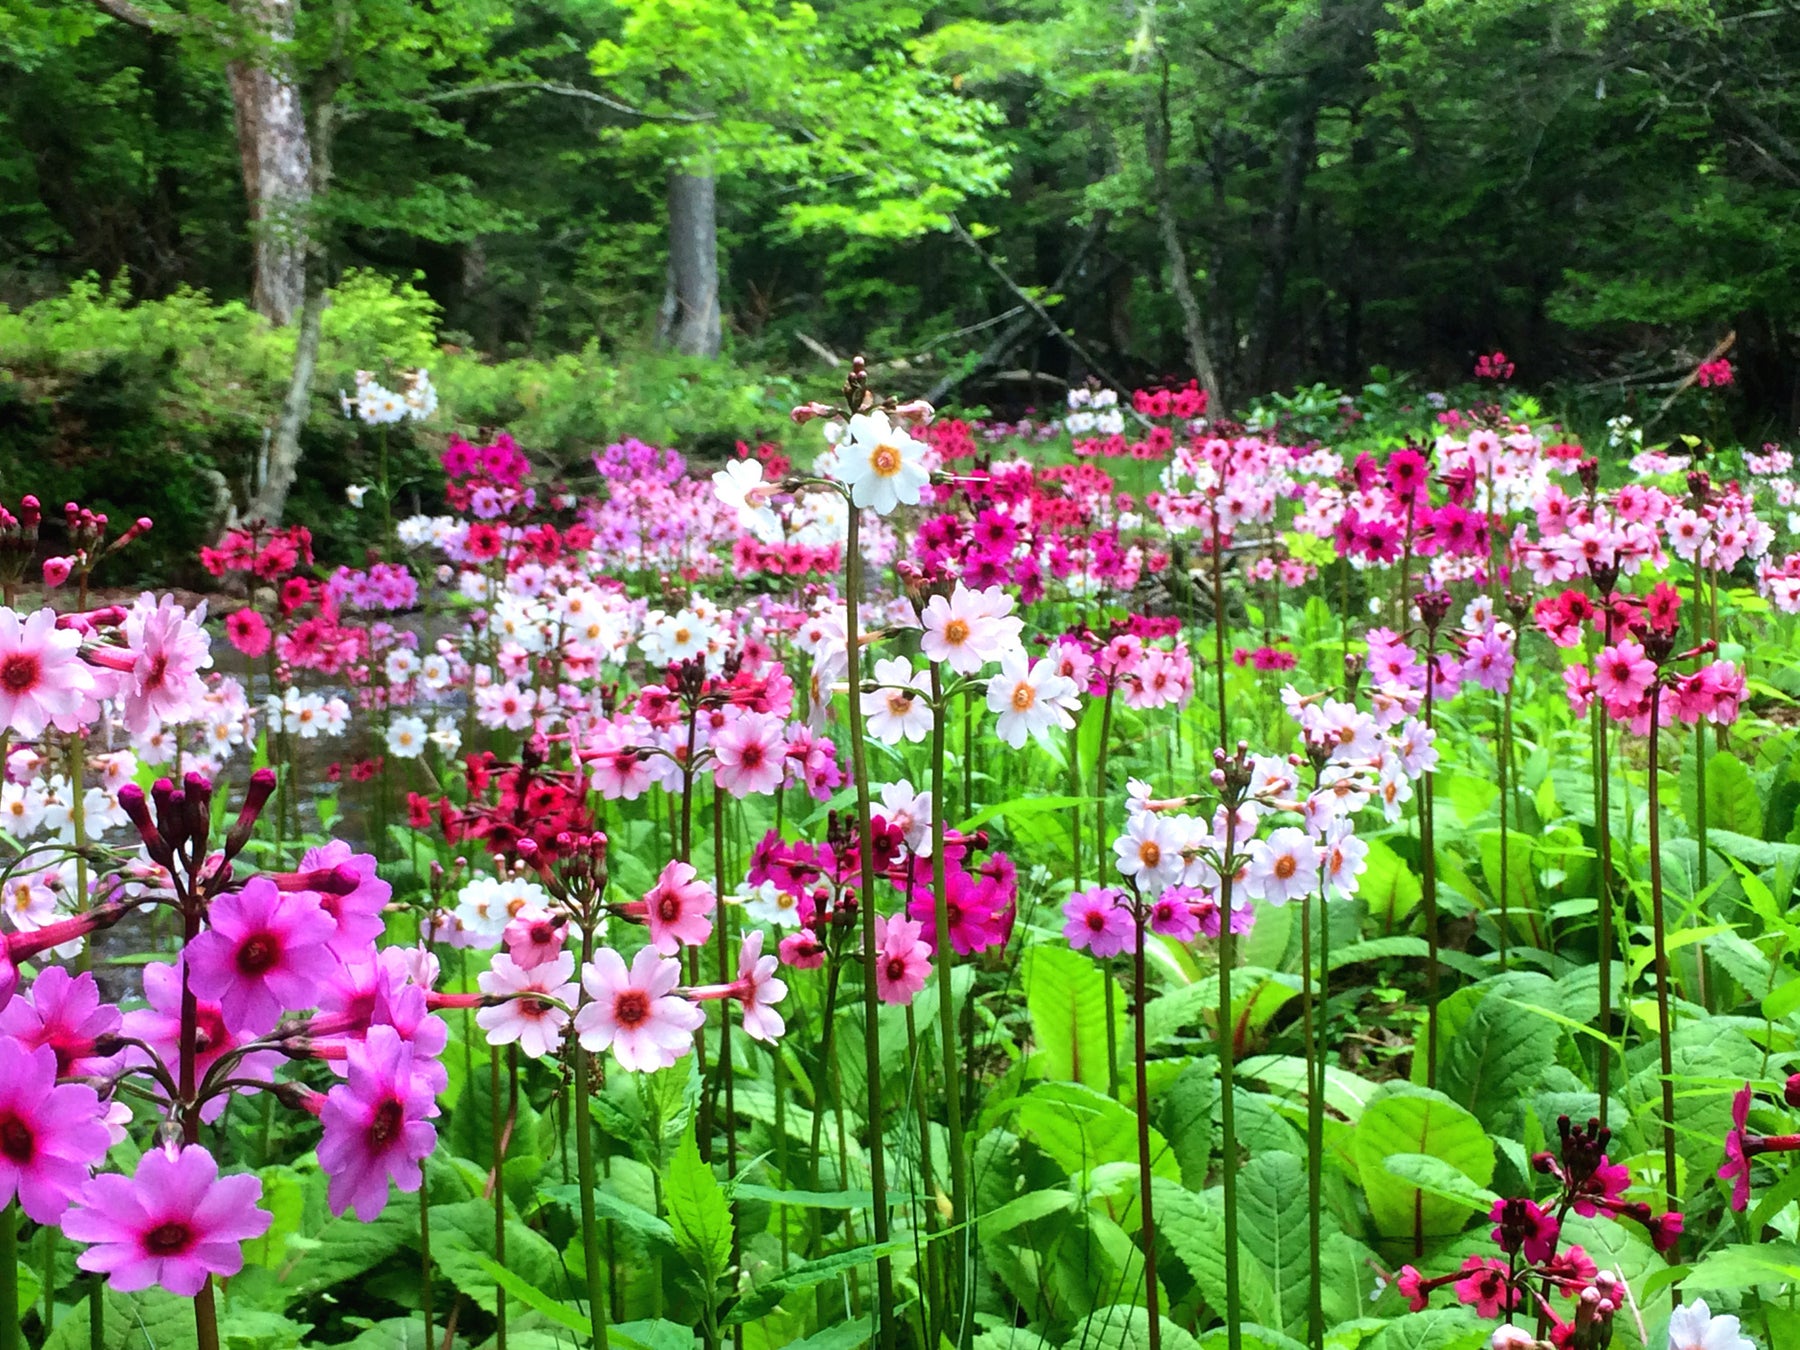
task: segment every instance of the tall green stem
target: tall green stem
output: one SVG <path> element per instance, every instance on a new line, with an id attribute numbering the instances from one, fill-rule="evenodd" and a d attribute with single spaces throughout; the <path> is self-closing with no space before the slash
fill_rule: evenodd
<path id="1" fill-rule="evenodd" d="M 1221 1094 L 1221 1161 L 1224 1207 L 1224 1263 L 1225 1269 L 1227 1350 L 1241 1350 L 1242 1303 L 1239 1267 L 1238 1220 L 1236 1194 L 1238 1165 L 1233 1076 L 1235 1030 L 1231 989 L 1231 972 L 1235 957 L 1235 936 L 1232 930 L 1232 891 L 1235 868 L 1237 817 L 1234 803 L 1226 811 L 1226 834 L 1220 870 L 1218 961 L 1219 994 L 1217 1040 Z"/>
<path id="2" fill-rule="evenodd" d="M 891 1232 L 885 1171 L 877 977 L 878 954 L 875 933 L 876 883 L 871 818 L 871 800 L 861 705 L 862 674 L 858 609 L 863 583 L 859 509 L 850 504 L 846 546 L 846 613 L 847 677 L 850 691 L 847 699 L 856 795 L 860 874 L 865 1060 L 867 1083 L 866 1116 L 874 1240 L 884 1252 L 877 1260 L 876 1343 L 884 1350 L 891 1350 L 894 1343 L 893 1311 L 896 1306 L 891 1257 L 885 1253 Z"/>
<path id="3" fill-rule="evenodd" d="M 1420 779 L 1419 812 L 1422 887 L 1426 938 L 1428 947 L 1426 976 L 1427 994 L 1427 1051 L 1426 1086 L 1436 1088 L 1439 1056 L 1439 933 L 1434 808 L 1434 770 L 1426 768 Z M 1435 679 L 1434 643 L 1428 640 L 1424 716 L 1428 734 L 1433 727 L 1433 686 Z"/>
<path id="4" fill-rule="evenodd" d="M 17 1232 L 19 1211 L 16 1201 L 7 1204 L 0 1216 L 0 1350 L 20 1350 L 23 1344 L 19 1321 L 18 1248 Z"/>
<path id="5" fill-rule="evenodd" d="M 935 662 L 930 669 L 934 712 L 930 774 L 932 798 L 931 833 L 934 936 L 940 1043 L 952 1209 L 951 1222 L 958 1234 L 959 1258 L 947 1266 L 945 1285 L 947 1303 L 955 1311 L 956 1325 L 952 1343 L 961 1348 L 969 1335 L 960 1307 L 960 1294 L 972 1250 L 966 1222 L 968 1211 L 967 1170 L 963 1132 L 959 1043 L 955 1017 L 952 970 L 953 953 L 947 898 L 943 797 L 945 761 L 946 720 L 940 668 Z"/>
<path id="6" fill-rule="evenodd" d="M 1136 937 L 1133 966 L 1135 1051 L 1135 1079 L 1138 1155 L 1140 1178 L 1140 1210 L 1149 1350 L 1161 1350 L 1159 1296 L 1156 1271 L 1156 1233 L 1153 1208 L 1150 1136 L 1150 1104 L 1147 1080 L 1146 981 L 1146 945 L 1149 913 L 1147 905 L 1140 899 L 1134 905 Z"/>
<path id="7" fill-rule="evenodd" d="M 1597 1082 L 1599 1120 L 1604 1129 L 1609 1116 L 1612 1051 L 1610 1040 L 1612 1026 L 1613 998 L 1611 981 L 1614 941 L 1611 893 L 1612 847 L 1609 792 L 1608 721 L 1603 707 L 1597 699 L 1588 712 L 1594 723 L 1594 763 L 1598 881 L 1597 885 L 1598 921 L 1597 940 L 1599 961 L 1597 975 L 1598 1027 L 1600 1037 Z"/>
<path id="8" fill-rule="evenodd" d="M 591 1345 L 594 1350 L 608 1350 L 605 1295 L 605 1280 L 599 1245 L 599 1225 L 596 1213 L 595 1193 L 597 1184 L 592 1142 L 589 1098 L 593 1085 L 591 1055 L 576 1042 L 573 1052 L 575 1068 L 574 1081 L 577 1172 L 580 1195 L 584 1272 L 591 1324 Z"/>
<path id="9" fill-rule="evenodd" d="M 1659 717 L 1661 686 L 1660 679 L 1650 690 L 1648 752 L 1649 873 L 1652 907 L 1652 920 L 1660 1041 L 1661 1103 L 1667 1208 L 1672 1211 L 1679 1209 L 1672 1054 L 1673 1027 L 1670 994 L 1670 968 L 1667 951 L 1662 867 L 1660 858 Z"/>
<path id="10" fill-rule="evenodd" d="M 1308 1162 L 1307 1173 L 1309 1214 L 1322 1214 L 1321 1176 L 1317 1165 L 1322 1139 L 1315 1134 L 1322 1131 L 1321 1115 L 1324 1073 L 1318 1058 L 1319 1039 L 1315 1029 L 1315 1014 L 1311 898 L 1309 894 L 1302 898 L 1301 919 L 1302 1004 L 1303 1049 L 1306 1061 Z M 1321 1297 L 1322 1251 L 1320 1223 L 1309 1223 L 1308 1343 L 1312 1350 L 1323 1350 L 1323 1319 Z M 1325 910 L 1321 896 L 1321 914 Z"/>

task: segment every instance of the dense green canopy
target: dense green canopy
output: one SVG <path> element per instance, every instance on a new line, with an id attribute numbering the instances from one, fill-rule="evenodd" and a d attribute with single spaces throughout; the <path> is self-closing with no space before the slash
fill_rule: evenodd
<path id="1" fill-rule="evenodd" d="M 1751 411 L 1789 426 L 1796 409 L 1794 236 L 1787 232 L 1800 184 L 1800 113 L 1786 73 L 1800 54 L 1800 9 L 1786 0 L 1062 0 L 788 3 L 784 0 L 141 0 L 0 0 L 0 300 L 21 305 L 90 270 L 154 296 L 188 283 L 222 297 L 251 296 L 256 231 L 304 234 L 324 284 L 356 265 L 424 279 L 453 339 L 492 352 L 627 347 L 679 329 L 681 312 L 716 301 L 731 354 L 778 365 L 827 349 L 933 353 L 941 376 L 1018 367 L 1123 378 L 1197 370 L 1230 396 L 1312 380 L 1355 381 L 1378 364 L 1463 376 L 1476 352 L 1502 346 L 1529 380 L 1629 381 L 1682 373 L 1730 334 Z M 305 211 L 252 228 L 236 136 L 249 71 L 275 72 L 297 95 L 330 168 Z M 717 279 L 684 263 L 716 238 Z"/>

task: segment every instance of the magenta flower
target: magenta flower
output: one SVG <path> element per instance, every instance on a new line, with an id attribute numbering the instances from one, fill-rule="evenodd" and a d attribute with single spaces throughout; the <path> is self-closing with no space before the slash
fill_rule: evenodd
<path id="1" fill-rule="evenodd" d="M 115 1291 L 130 1292 L 157 1285 L 180 1297 L 194 1297 L 212 1274 L 230 1276 L 243 1269 L 241 1242 L 264 1235 L 272 1224 L 272 1215 L 256 1207 L 262 1192 L 260 1179 L 247 1173 L 220 1178 L 214 1158 L 200 1145 L 189 1145 L 178 1151 L 157 1148 L 143 1155 L 135 1178 L 106 1173 L 89 1181 L 62 1226 L 70 1238 L 92 1245 L 76 1259 L 80 1269 L 105 1274 Z"/>
<path id="2" fill-rule="evenodd" d="M 225 621 L 226 636 L 233 647 L 247 658 L 258 659 L 266 655 L 272 640 L 272 635 L 266 619 L 257 611 L 247 607 L 230 614 Z"/>
<path id="3" fill-rule="evenodd" d="M 118 1032 L 122 1015 L 115 1005 L 101 1003 L 96 979 L 88 972 L 72 977 L 64 967 L 48 965 L 37 976 L 27 991 L 0 1009 L 0 1031 L 30 1049 L 47 1046 L 55 1052 L 59 1077 L 93 1076 L 109 1071 L 115 1059 L 94 1057 L 97 1038 Z"/>
<path id="4" fill-rule="evenodd" d="M 366 1040 L 347 1047 L 348 1081 L 331 1089 L 321 1113 L 323 1135 L 317 1151 L 320 1164 L 329 1176 L 328 1204 L 337 1216 L 352 1208 L 360 1221 L 369 1222 L 379 1216 L 388 1202 L 390 1180 L 403 1192 L 417 1192 L 422 1180 L 421 1161 L 436 1148 L 437 1131 L 427 1120 L 438 1113 L 431 1085 L 414 1070 L 414 1049 L 391 1026 L 371 1026 Z"/>
<path id="5" fill-rule="evenodd" d="M 327 890 L 315 893 L 318 904 L 334 921 L 337 929 L 328 942 L 332 950 L 344 961 L 366 956 L 368 950 L 386 931 L 382 911 L 393 893 L 390 884 L 378 878 L 376 857 L 367 853 L 354 853 L 348 843 L 334 840 L 321 847 L 310 849 L 302 856 L 299 868 L 301 874 L 337 869 L 340 876 L 347 872 L 361 879 L 355 889 L 342 894 Z"/>
<path id="6" fill-rule="evenodd" d="M 222 895 L 211 903 L 208 929 L 187 946 L 187 957 L 196 996 L 218 1002 L 227 1022 L 237 1030 L 260 1034 L 274 1028 L 283 1011 L 316 1007 L 319 990 L 335 973 L 338 963 L 329 946 L 338 929 L 334 920 L 308 894 L 283 895 L 269 879 L 257 876 L 239 893 Z"/>
<path id="7" fill-rule="evenodd" d="M 1200 917 L 1190 898 L 1198 898 L 1198 892 L 1178 886 L 1169 888 L 1151 905 L 1148 917 L 1148 928 L 1154 933 L 1183 942 L 1191 941 L 1200 934 Z"/>
<path id="8" fill-rule="evenodd" d="M 1504 1251 L 1511 1253 L 1522 1252 L 1528 1262 L 1538 1265 L 1548 1260 L 1555 1249 L 1560 1227 L 1559 1221 L 1530 1199 L 1509 1198 L 1495 1200 L 1489 1217 L 1496 1225 L 1491 1234 L 1493 1241 Z"/>
<path id="9" fill-rule="evenodd" d="M 680 961 L 660 958 L 652 946 L 639 950 L 628 972 L 622 957 L 611 948 L 601 948 L 583 970 L 582 983 L 591 1001 L 580 1008 L 574 1021 L 582 1047 L 594 1053 L 610 1047 L 622 1068 L 634 1072 L 670 1067 L 692 1048 L 692 1033 L 704 1024 L 705 1014 L 687 1000 L 673 994 L 681 976 Z"/>
<path id="10" fill-rule="evenodd" d="M 1063 933 L 1072 948 L 1089 950 L 1095 957 L 1105 958 L 1123 953 L 1131 944 L 1135 935 L 1131 913 L 1120 903 L 1120 893 L 1107 886 L 1072 893 L 1063 908 L 1065 920 Z"/>
<path id="11" fill-rule="evenodd" d="M 1749 1109 L 1752 1103 L 1752 1087 L 1747 1082 L 1734 1096 L 1732 1106 L 1732 1128 L 1726 1135 L 1724 1147 L 1726 1161 L 1718 1170 L 1718 1178 L 1732 1182 L 1731 1209 L 1740 1212 L 1746 1208 L 1749 1196 L 1750 1158 L 1744 1147 Z"/>
<path id="12" fill-rule="evenodd" d="M 1491 626 L 1483 632 L 1470 640 L 1465 647 L 1461 670 L 1463 679 L 1491 692 L 1503 693 L 1512 682 L 1514 668 L 1514 657 L 1511 641 Z"/>
<path id="13" fill-rule="evenodd" d="M 40 1224 L 56 1224 L 88 1179 L 89 1168 L 103 1159 L 110 1142 L 96 1091 L 85 1084 L 57 1084 L 57 1057 L 48 1046 L 29 1048 L 10 1038 L 0 1038 L 0 1204 L 10 1203 L 15 1194 L 27 1215 Z"/>
<path id="14" fill-rule="evenodd" d="M 85 702 L 96 688 L 92 670 L 80 658 L 81 635 L 75 631 L 57 629 L 55 611 L 43 608 L 23 620 L 10 608 L 0 608 L 0 725 L 31 739 L 39 736 L 48 724 L 73 731 Z"/>
<path id="15" fill-rule="evenodd" d="M 1468 1256 L 1463 1263 L 1464 1276 L 1455 1283 L 1454 1290 L 1460 1302 L 1475 1308 L 1477 1315 L 1485 1319 L 1496 1319 L 1504 1311 L 1509 1312 L 1519 1304 L 1518 1291 L 1509 1284 L 1507 1264 L 1494 1259 Z"/>
<path id="16" fill-rule="evenodd" d="M 711 888 L 696 880 L 697 872 L 690 864 L 672 860 L 663 869 L 657 881 L 641 903 L 655 949 L 664 956 L 675 955 L 683 945 L 703 945 L 711 935 L 713 926 L 709 916 L 717 905 Z"/>

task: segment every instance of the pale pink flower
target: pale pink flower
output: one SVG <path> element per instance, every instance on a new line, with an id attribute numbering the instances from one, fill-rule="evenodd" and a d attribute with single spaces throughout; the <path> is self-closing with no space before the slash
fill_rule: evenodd
<path id="1" fill-rule="evenodd" d="M 568 932 L 566 917 L 554 915 L 538 906 L 528 905 L 520 909 L 507 924 L 502 936 L 512 961 L 521 969 L 530 969 L 551 960 L 561 952 Z"/>
<path id="2" fill-rule="evenodd" d="M 785 1032 L 785 1021 L 773 1005 L 785 998 L 787 991 L 786 983 L 775 975 L 780 962 L 775 954 L 763 954 L 764 932 L 753 930 L 743 936 L 738 965 L 737 996 L 741 1004 L 744 1030 L 754 1039 L 768 1043 L 774 1043 Z"/>
<path id="3" fill-rule="evenodd" d="M 489 969 L 477 978 L 481 992 L 507 1001 L 477 1011 L 476 1020 L 493 1046 L 517 1043 L 528 1058 L 540 1058 L 559 1049 L 570 1014 L 566 1008 L 577 1000 L 577 985 L 571 980 L 576 962 L 573 953 L 564 952 L 526 969 L 504 954 L 494 956 Z"/>
<path id="4" fill-rule="evenodd" d="M 1008 644 L 1009 630 L 1001 617 L 1006 613 L 987 592 L 971 592 L 959 580 L 951 596 L 933 595 L 923 611 L 921 649 L 927 659 L 934 662 L 945 662 L 958 674 L 972 674 L 997 657 Z"/>
<path id="5" fill-rule="evenodd" d="M 24 737 L 38 737 L 51 723 L 66 731 L 76 729 L 84 703 L 96 689 L 93 671 L 79 657 L 81 638 L 79 632 L 58 630 L 54 610 L 40 609 L 21 622 L 18 614 L 9 608 L 0 608 L 0 725 Z"/>
<path id="6" fill-rule="evenodd" d="M 876 976 L 877 996 L 881 1002 L 900 1005 L 910 1004 L 923 988 L 930 973 L 931 946 L 922 939 L 922 924 L 903 916 L 897 915 L 885 920 L 878 917 Z"/>
<path id="7" fill-rule="evenodd" d="M 198 672 L 211 666 L 210 637 L 204 628 L 205 602 L 197 606 L 192 617 L 167 594 L 153 606 L 147 592 L 126 616 L 122 629 L 132 662 L 121 683 L 124 721 L 134 736 L 144 737 L 163 725 L 190 721 L 203 707 L 206 690 Z"/>
<path id="8" fill-rule="evenodd" d="M 81 1269 L 107 1275 L 112 1289 L 128 1293 L 157 1285 L 180 1297 L 194 1297 L 210 1275 L 231 1276 L 243 1269 L 241 1242 L 267 1233 L 273 1215 L 256 1207 L 262 1193 L 261 1180 L 249 1173 L 220 1178 L 213 1156 L 198 1144 L 178 1150 L 158 1148 L 145 1153 L 133 1178 L 108 1173 L 89 1180 L 76 1206 L 65 1215 L 62 1231 L 73 1240 L 91 1244 L 76 1260 Z"/>
<path id="9" fill-rule="evenodd" d="M 659 957 L 655 949 L 647 946 L 638 952 L 628 972 L 623 958 L 611 948 L 601 948 L 582 970 L 582 984 L 590 999 L 576 1012 L 575 1025 L 582 1047 L 594 1053 L 610 1048 L 622 1068 L 632 1072 L 647 1072 L 670 1067 L 692 1048 L 692 1033 L 705 1023 L 704 1012 L 673 992 L 681 979 L 680 961 Z"/>
<path id="10" fill-rule="evenodd" d="M 772 793 L 780 787 L 786 768 L 786 748 L 783 736 L 784 719 L 769 713 L 743 713 L 731 719 L 710 740 L 716 758 L 715 779 L 719 786 L 736 798 Z"/>

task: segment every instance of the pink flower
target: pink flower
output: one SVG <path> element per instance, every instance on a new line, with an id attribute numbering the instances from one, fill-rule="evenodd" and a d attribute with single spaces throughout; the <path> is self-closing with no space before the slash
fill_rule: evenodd
<path id="1" fill-rule="evenodd" d="M 73 1240 L 93 1244 L 76 1259 L 80 1269 L 106 1274 L 113 1289 L 125 1293 L 157 1285 L 181 1297 L 194 1297 L 212 1274 L 230 1276 L 243 1269 L 240 1242 L 263 1235 L 272 1224 L 272 1215 L 255 1207 L 263 1194 L 260 1179 L 248 1173 L 219 1178 L 216 1162 L 203 1146 L 189 1145 L 179 1150 L 153 1149 L 142 1157 L 135 1178 L 106 1173 L 88 1182 L 76 1206 L 65 1216 L 63 1230 Z"/>
<path id="2" fill-rule="evenodd" d="M 28 1047 L 10 1038 L 0 1038 L 0 1204 L 10 1203 L 16 1193 L 22 1209 L 38 1224 L 56 1224 L 88 1179 L 89 1168 L 104 1158 L 110 1143 L 96 1091 L 85 1084 L 57 1084 L 57 1056 L 49 1046 Z"/>
<path id="3" fill-rule="evenodd" d="M 267 877 L 253 878 L 240 893 L 222 895 L 211 903 L 208 928 L 185 949 L 196 996 L 217 1000 L 228 1024 L 257 1035 L 273 1028 L 283 1012 L 316 1006 L 320 987 L 334 975 L 338 962 L 328 946 L 337 930 L 332 918 L 306 895 L 283 895 Z"/>
<path id="4" fill-rule="evenodd" d="M 921 925 L 913 920 L 897 915 L 886 920 L 876 919 L 879 926 L 876 971 L 877 997 L 882 1002 L 900 1005 L 910 1004 L 922 989 L 930 973 L 931 947 L 921 938 Z"/>
<path id="5" fill-rule="evenodd" d="M 348 1081 L 331 1089 L 321 1114 L 323 1135 L 317 1151 L 320 1164 L 329 1176 L 328 1203 L 334 1215 L 353 1209 L 360 1222 L 373 1221 L 387 1205 L 390 1179 L 404 1192 L 417 1192 L 422 1180 L 420 1162 L 436 1148 L 437 1132 L 426 1120 L 438 1113 L 431 1086 L 414 1071 L 414 1051 L 392 1027 L 372 1026 L 365 1041 L 348 1046 Z"/>
<path id="6" fill-rule="evenodd" d="M 30 1049 L 47 1046 L 55 1052 L 59 1077 L 94 1076 L 108 1071 L 115 1064 L 112 1058 L 94 1058 L 97 1038 L 118 1032 L 122 1020 L 117 1006 L 101 1003 L 95 977 L 88 973 L 73 976 L 62 966 L 48 965 L 38 974 L 27 991 L 0 1010 L 0 1031 Z"/>
<path id="7" fill-rule="evenodd" d="M 1182 887 L 1171 887 L 1151 905 L 1147 921 L 1150 931 L 1182 942 L 1191 941 L 1200 934 L 1200 917 L 1189 896 L 1195 894 Z"/>
<path id="8" fill-rule="evenodd" d="M 272 635 L 266 619 L 257 610 L 245 608 L 234 612 L 225 621 L 226 638 L 238 652 L 252 659 L 258 659 L 266 654 L 272 641 Z"/>
<path id="9" fill-rule="evenodd" d="M 715 778 L 718 785 L 735 797 L 772 793 L 780 787 L 786 768 L 786 748 L 783 741 L 783 719 L 769 713 L 743 713 L 732 719 L 712 737 L 711 743 L 716 759 Z"/>
<path id="10" fill-rule="evenodd" d="M 1453 1286 L 1460 1301 L 1475 1308 L 1477 1315 L 1485 1319 L 1498 1318 L 1503 1311 L 1511 1311 L 1518 1303 L 1518 1292 L 1509 1284 L 1507 1264 L 1494 1259 L 1468 1256 L 1463 1263 L 1464 1276 Z"/>
<path id="11" fill-rule="evenodd" d="M 774 974 L 779 966 L 778 956 L 762 954 L 764 934 L 760 929 L 744 934 L 741 946 L 735 990 L 742 1007 L 744 1030 L 754 1039 L 769 1043 L 775 1042 L 785 1032 L 785 1021 L 773 1005 L 785 998 L 788 986 Z"/>
<path id="12" fill-rule="evenodd" d="M 134 736 L 146 736 L 164 724 L 187 721 L 198 712 L 206 691 L 197 671 L 211 666 L 210 639 L 202 625 L 206 605 L 198 605 L 192 618 L 166 594 L 154 607 L 146 593 L 126 616 L 123 630 L 132 663 L 123 683 L 124 721 Z"/>
<path id="13" fill-rule="evenodd" d="M 521 970 L 527 970 L 552 960 L 562 951 L 568 928 L 566 916 L 556 915 L 535 906 L 527 905 L 519 910 L 509 922 L 503 932 L 503 939 L 512 960 Z"/>
<path id="14" fill-rule="evenodd" d="M 660 958 L 652 946 L 638 952 L 628 972 L 622 957 L 610 948 L 601 948 L 583 970 L 582 983 L 590 999 L 576 1014 L 575 1025 L 583 1048 L 596 1052 L 611 1048 L 621 1067 L 634 1073 L 670 1067 L 692 1048 L 692 1033 L 704 1024 L 705 1014 L 687 1000 L 673 994 L 682 974 L 678 960 Z"/>
<path id="15" fill-rule="evenodd" d="M 1656 674 L 1656 667 L 1648 658 L 1643 647 L 1634 640 L 1626 639 L 1601 651 L 1596 661 L 1594 673 L 1595 689 L 1608 703 L 1622 705 L 1635 703 L 1647 694 Z"/>
<path id="16" fill-rule="evenodd" d="M 563 1005 L 573 1005 L 577 997 L 577 985 L 571 980 L 576 962 L 573 953 L 563 952 L 546 961 L 525 968 L 504 953 L 493 958 L 489 970 L 477 977 L 481 992 L 507 1001 L 477 1011 L 476 1020 L 493 1046 L 517 1043 L 528 1058 L 540 1058 L 559 1049 L 570 1014 Z"/>
<path id="17" fill-rule="evenodd" d="M 655 949 L 665 956 L 675 955 L 682 945 L 703 945 L 712 933 L 712 921 L 708 917 L 716 907 L 716 899 L 710 887 L 696 880 L 696 870 L 689 864 L 672 860 L 663 869 L 656 883 L 641 902 Z"/>
<path id="18" fill-rule="evenodd" d="M 48 608 L 37 611 L 21 622 L 16 611 L 0 607 L 0 724 L 25 737 L 35 738 L 51 723 L 66 731 L 75 729 L 85 702 L 95 689 L 93 672 L 80 658 L 81 634 L 56 628 L 56 614 Z"/>
<path id="19" fill-rule="evenodd" d="M 1010 927 L 1012 897 L 990 877 L 971 874 L 958 865 L 947 870 L 945 904 L 952 950 L 961 955 L 971 955 L 1002 943 Z M 936 955 L 936 902 L 930 887 L 916 887 L 907 910 L 909 916 L 921 923 L 924 939 Z"/>
<path id="20" fill-rule="evenodd" d="M 1074 892 L 1065 903 L 1063 911 L 1065 919 L 1063 933 L 1072 948 L 1089 950 L 1093 956 L 1103 958 L 1121 954 L 1132 944 L 1135 931 L 1131 914 L 1120 902 L 1121 897 L 1116 890 L 1105 886 Z"/>
<path id="21" fill-rule="evenodd" d="M 1463 679 L 1491 692 L 1501 693 L 1511 684 L 1514 668 L 1514 656 L 1510 640 L 1490 626 L 1486 631 L 1469 641 L 1465 648 L 1461 671 Z"/>
<path id="22" fill-rule="evenodd" d="M 1750 1189 L 1750 1158 L 1744 1147 L 1749 1109 L 1752 1102 L 1752 1088 L 1747 1082 L 1734 1096 L 1732 1106 L 1732 1128 L 1726 1135 L 1724 1148 L 1726 1161 L 1718 1170 L 1718 1178 L 1732 1182 L 1731 1209 L 1740 1212 L 1746 1208 Z"/>

